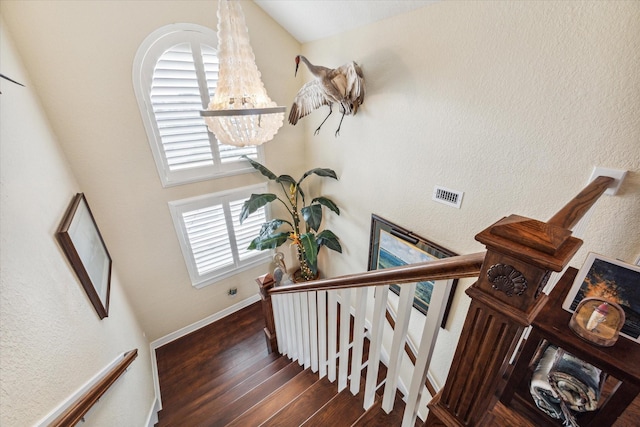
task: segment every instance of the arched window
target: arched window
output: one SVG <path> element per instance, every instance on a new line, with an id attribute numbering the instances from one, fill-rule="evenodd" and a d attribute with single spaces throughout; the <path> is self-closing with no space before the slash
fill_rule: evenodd
<path id="1" fill-rule="evenodd" d="M 263 152 L 259 146 L 236 147 L 219 144 L 213 134 L 209 132 L 199 112 L 206 108 L 215 91 L 218 77 L 217 36 L 212 29 L 193 24 L 173 24 L 158 29 L 147 37 L 139 48 L 134 61 L 133 74 L 133 85 L 147 134 L 162 183 L 164 187 L 240 173 L 254 172 L 250 165 L 238 156 L 245 155 L 262 161 Z"/>

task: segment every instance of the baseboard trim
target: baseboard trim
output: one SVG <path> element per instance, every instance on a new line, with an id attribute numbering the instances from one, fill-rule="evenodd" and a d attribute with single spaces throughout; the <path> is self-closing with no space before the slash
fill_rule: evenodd
<path id="1" fill-rule="evenodd" d="M 193 323 L 153 341 L 150 344 L 150 351 L 154 384 L 155 392 L 159 406 L 158 410 L 162 409 L 162 404 L 159 383 L 156 355 L 155 350 L 158 348 L 210 324 L 249 306 L 254 303 L 261 300 L 259 293 L 254 295 L 231 306 L 226 308 L 203 319 Z"/>
<path id="2" fill-rule="evenodd" d="M 149 412 L 146 425 L 148 427 L 154 427 L 156 423 L 157 425 L 158 419 L 158 413 L 161 409 L 159 399 L 157 396 L 154 400 Z"/>

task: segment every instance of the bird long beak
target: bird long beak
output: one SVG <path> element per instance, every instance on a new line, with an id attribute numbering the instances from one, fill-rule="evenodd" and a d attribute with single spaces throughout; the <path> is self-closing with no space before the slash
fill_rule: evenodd
<path id="1" fill-rule="evenodd" d="M 296 65 L 294 76 L 295 78 L 297 75 L 298 68 L 299 66 L 299 62 L 297 62 Z"/>

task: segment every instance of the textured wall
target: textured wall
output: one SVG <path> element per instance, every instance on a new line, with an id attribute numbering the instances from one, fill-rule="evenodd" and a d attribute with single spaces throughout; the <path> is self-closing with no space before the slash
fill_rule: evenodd
<path id="1" fill-rule="evenodd" d="M 458 253 L 472 253 L 483 249 L 473 236 L 503 216 L 514 213 L 546 221 L 585 186 L 594 166 L 630 170 L 617 197 L 604 196 L 597 206 L 581 250 L 571 263 L 579 268 L 589 250 L 633 262 L 640 253 L 640 38 L 640 2 L 459 2 L 439 2 L 408 14 L 337 36 L 304 45 L 304 53 L 313 63 L 334 67 L 352 59 L 361 63 L 367 82 L 367 99 L 357 116 L 344 119 L 340 137 L 332 135 L 340 117 L 329 118 L 319 137 L 310 136 L 324 115 L 318 112 L 305 119 L 309 165 L 335 167 L 341 181 L 325 185 L 324 192 L 338 203 L 344 212 L 329 225 L 342 239 L 347 255 L 324 257 L 324 271 L 330 276 L 366 270 L 370 215 L 374 212 Z M 447 330 L 441 330 L 433 370 L 443 382 L 469 301 L 462 291 L 473 282 L 465 280 L 458 290 Z M 435 184 L 466 192 L 460 210 L 430 201 Z"/>
<path id="2" fill-rule="evenodd" d="M 139 355 L 128 371 L 99 402 L 87 417 L 88 426 L 143 425 L 154 399 L 148 343 L 123 291 L 116 267 L 112 279 L 109 317 L 100 320 L 55 239 L 55 233 L 73 195 L 81 190 L 50 127 L 26 73 L 2 23 L 0 30 L 0 46 L 2 73 L 27 85 L 26 89 L 3 81 L 0 98 L 0 178 L 0 263 L 2 270 L 0 280 L 0 426 L 21 426 L 32 425 L 45 416 L 123 352 L 138 347 Z"/>
<path id="3" fill-rule="evenodd" d="M 204 318 L 257 293 L 255 278 L 267 272 L 268 264 L 257 267 L 202 289 L 192 288 L 168 207 L 168 202 L 264 181 L 258 174 L 231 177 L 162 189 L 132 87 L 133 59 L 141 43 L 149 34 L 162 26 L 177 22 L 194 23 L 216 29 L 217 1 L 126 1 L 126 14 L 121 1 L 7 1 L 1 3 L 3 14 L 39 94 L 46 113 L 76 176 L 84 191 L 91 197 L 94 214 L 102 225 L 102 232 L 120 273 L 127 293 L 148 337 L 154 340 Z M 294 56 L 299 53 L 299 44 L 252 2 L 242 1 L 243 8 L 257 64 L 270 97 L 281 105 L 287 105 L 295 95 Z M 296 174 L 304 165 L 290 165 L 289 158 L 303 159 L 302 129 L 285 126 L 273 141 L 266 145 L 266 159 L 276 172 Z M 227 296 L 228 288 L 239 289 L 235 300 Z"/>

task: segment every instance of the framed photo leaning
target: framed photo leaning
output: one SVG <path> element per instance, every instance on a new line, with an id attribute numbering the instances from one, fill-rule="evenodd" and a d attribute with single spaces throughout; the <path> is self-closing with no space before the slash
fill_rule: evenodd
<path id="1" fill-rule="evenodd" d="M 619 334 L 640 343 L 640 267 L 590 252 L 587 257 L 584 264 L 577 274 L 573 284 L 563 303 L 563 309 L 573 313 L 581 301 L 586 298 L 597 298 L 615 303 L 621 307 L 624 312 L 625 321 Z"/>
<path id="2" fill-rule="evenodd" d="M 101 320 L 108 316 L 111 272 L 112 261 L 87 202 L 83 193 L 79 193 L 74 196 L 58 230 L 56 236 L 63 250 Z"/>
<path id="3" fill-rule="evenodd" d="M 368 269 L 373 270 L 429 261 L 458 255 L 446 249 L 417 235 L 410 231 L 372 213 Z M 417 282 L 413 307 L 426 316 L 429 309 L 434 282 L 430 281 Z M 445 327 L 448 314 L 457 284 L 457 278 L 453 283 L 444 310 L 444 314 L 441 327 Z M 399 295 L 400 289 L 399 285 L 391 285 L 390 290 Z"/>

